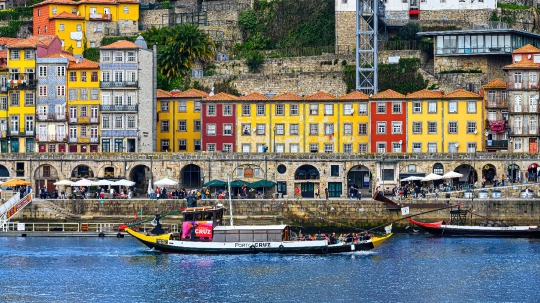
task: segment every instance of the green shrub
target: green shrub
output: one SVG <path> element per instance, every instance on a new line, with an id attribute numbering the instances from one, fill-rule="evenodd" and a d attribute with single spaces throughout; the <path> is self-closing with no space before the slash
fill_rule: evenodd
<path id="1" fill-rule="evenodd" d="M 259 51 L 252 50 L 247 53 L 246 58 L 246 64 L 248 67 L 249 71 L 255 73 L 255 72 L 259 72 L 261 66 L 265 59 L 263 54 Z"/>

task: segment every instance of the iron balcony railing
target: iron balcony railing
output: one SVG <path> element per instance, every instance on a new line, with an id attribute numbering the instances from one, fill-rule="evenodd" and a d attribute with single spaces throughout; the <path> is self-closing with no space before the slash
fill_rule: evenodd
<path id="1" fill-rule="evenodd" d="M 486 107 L 489 108 L 508 108 L 508 99 L 496 98 L 491 100 L 489 99 L 487 100 Z"/>
<path id="2" fill-rule="evenodd" d="M 138 81 L 101 81 L 100 84 L 100 88 L 127 88 L 125 87 L 132 88 L 137 88 L 138 86 Z"/>
<path id="3" fill-rule="evenodd" d="M 508 146 L 508 140 L 487 140 L 487 146 L 490 147 L 507 148 Z"/>
<path id="4" fill-rule="evenodd" d="M 122 111 L 120 112 L 131 111 L 138 111 L 138 105 L 100 105 L 100 110 L 103 112 L 109 112 L 114 111 L 112 112 L 117 112 Z"/>
<path id="5" fill-rule="evenodd" d="M 33 79 L 31 80 L 10 80 L 9 83 L 8 89 L 13 90 L 35 90 L 37 86 L 37 80 Z"/>
<path id="6" fill-rule="evenodd" d="M 530 81 L 525 80 L 521 81 L 511 81 L 507 82 L 507 88 L 512 89 L 538 89 L 539 87 L 539 82 L 537 81 Z"/>
<path id="7" fill-rule="evenodd" d="M 65 121 L 66 119 L 66 115 L 64 114 L 48 114 L 42 115 L 44 114 L 38 114 L 37 116 L 37 120 L 40 121 Z"/>
<path id="8" fill-rule="evenodd" d="M 35 138 L 37 142 L 66 142 L 67 138 L 67 136 L 66 135 L 58 134 L 54 135 L 42 134 L 37 134 Z"/>

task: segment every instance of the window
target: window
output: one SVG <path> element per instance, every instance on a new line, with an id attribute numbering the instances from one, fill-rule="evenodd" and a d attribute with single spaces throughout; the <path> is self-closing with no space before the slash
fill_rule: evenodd
<path id="1" fill-rule="evenodd" d="M 123 72 L 121 71 L 115 71 L 114 74 L 114 82 L 123 82 Z"/>
<path id="2" fill-rule="evenodd" d="M 278 116 L 283 116 L 284 114 L 285 109 L 285 105 L 283 104 L 276 104 L 275 107 L 275 114 Z"/>
<path id="3" fill-rule="evenodd" d="M 207 146 L 206 150 L 209 152 L 215 152 L 216 150 L 216 144 L 214 143 L 209 143 L 211 144 L 207 144 Z"/>
<path id="4" fill-rule="evenodd" d="M 331 143 L 325 143 L 324 146 L 324 152 L 327 153 L 332 153 L 333 151 L 333 144 Z"/>
<path id="5" fill-rule="evenodd" d="M 242 135 L 251 135 L 251 124 L 242 124 Z"/>
<path id="6" fill-rule="evenodd" d="M 199 139 L 195 139 L 194 142 L 194 150 L 197 151 L 201 151 L 201 140 Z"/>
<path id="7" fill-rule="evenodd" d="M 65 28 L 64 24 L 59 24 L 59 31 L 64 31 L 65 29 Z"/>
<path id="8" fill-rule="evenodd" d="M 161 112 L 168 112 L 169 110 L 169 101 L 163 101 L 159 102 L 161 103 Z"/>
<path id="9" fill-rule="evenodd" d="M 69 89 L 69 100 L 74 101 L 72 100 L 77 100 L 78 98 L 77 89 Z"/>
<path id="10" fill-rule="evenodd" d="M 160 121 L 161 127 L 161 132 L 169 132 L 169 121 L 167 120 L 162 120 L 164 121 Z"/>
<path id="11" fill-rule="evenodd" d="M 310 124 L 309 127 L 310 127 L 309 134 L 312 135 L 318 135 L 318 124 Z"/>
<path id="12" fill-rule="evenodd" d="M 285 145 L 283 144 L 276 144 L 275 147 L 275 152 L 282 153 L 283 153 L 285 149 Z"/>
<path id="13" fill-rule="evenodd" d="M 257 135 L 265 135 L 266 131 L 265 133 L 266 125 L 264 124 L 257 124 L 256 127 L 256 131 Z"/>
<path id="14" fill-rule="evenodd" d="M 103 115 L 102 118 L 102 128 L 107 129 L 111 128 L 110 121 L 110 117 L 107 115 Z"/>
<path id="15" fill-rule="evenodd" d="M 401 134 L 402 132 L 402 122 L 392 122 L 392 133 L 395 134 Z"/>
<path id="16" fill-rule="evenodd" d="M 91 94 L 90 96 L 91 100 L 98 100 L 99 98 L 99 90 L 97 89 L 92 89 L 90 90 Z"/>
<path id="17" fill-rule="evenodd" d="M 334 107 L 333 104 L 324 104 L 324 115 L 327 116 L 333 115 L 333 111 Z"/>
<path id="18" fill-rule="evenodd" d="M 377 152 L 380 153 L 385 153 L 386 151 L 386 143 L 377 143 Z"/>
<path id="19" fill-rule="evenodd" d="M 128 51 L 127 54 L 127 62 L 131 62 L 132 63 L 136 61 L 135 51 Z"/>
<path id="20" fill-rule="evenodd" d="M 250 105 L 248 104 L 243 104 L 242 107 L 242 116 L 250 116 Z"/>
<path id="21" fill-rule="evenodd" d="M 367 153 L 368 149 L 368 145 L 364 143 L 360 143 L 358 146 L 358 152 L 361 153 Z"/>
<path id="22" fill-rule="evenodd" d="M 297 104 L 290 104 L 290 115 L 298 115 L 299 109 L 299 105 Z"/>
<path id="23" fill-rule="evenodd" d="M 178 131 L 181 132 L 186 132 L 187 130 L 187 120 L 179 120 L 178 123 Z"/>
<path id="24" fill-rule="evenodd" d="M 114 105 L 119 106 L 120 106 L 124 105 L 123 100 L 124 95 L 122 94 L 115 94 L 114 97 Z"/>
<path id="25" fill-rule="evenodd" d="M 422 151 L 422 143 L 413 143 L 412 146 L 413 147 L 412 152 L 415 153 L 421 153 Z"/>
<path id="26" fill-rule="evenodd" d="M 476 122 L 474 121 L 468 121 L 467 124 L 467 133 L 469 133 L 476 134 L 477 130 L 476 129 Z"/>
<path id="27" fill-rule="evenodd" d="M 458 132 L 458 122 L 452 121 L 450 123 L 449 121 L 448 128 L 448 133 L 451 134 L 457 134 Z"/>
<path id="28" fill-rule="evenodd" d="M 91 82 L 97 82 L 98 80 L 98 72 L 92 72 L 91 75 Z"/>
<path id="29" fill-rule="evenodd" d="M 455 101 L 450 101 L 448 104 L 449 107 L 448 108 L 449 113 L 457 113 L 457 102 Z"/>
<path id="30" fill-rule="evenodd" d="M 179 101 L 178 104 L 178 112 L 187 112 L 187 106 L 186 101 Z"/>
<path id="31" fill-rule="evenodd" d="M 101 61 L 103 61 L 107 62 L 111 61 L 110 55 L 110 51 L 102 51 L 101 54 Z"/>
<path id="32" fill-rule="evenodd" d="M 386 103 L 384 102 L 377 102 L 377 113 L 386 113 Z"/>
<path id="33" fill-rule="evenodd" d="M 297 144 L 290 144 L 289 147 L 291 153 L 297 153 L 299 149 L 299 145 Z"/>
<path id="34" fill-rule="evenodd" d="M 52 15 L 56 15 L 57 13 L 57 9 L 58 8 L 54 7 L 52 9 Z"/>
<path id="35" fill-rule="evenodd" d="M 81 77 L 80 81 L 82 82 L 86 82 L 87 80 L 87 73 L 85 71 L 81 71 Z"/>
<path id="36" fill-rule="evenodd" d="M 265 116 L 266 114 L 266 107 L 265 105 L 257 104 L 256 106 L 257 112 L 257 116 Z"/>
<path id="37" fill-rule="evenodd" d="M 436 113 L 437 111 L 437 103 L 435 102 L 428 102 L 428 113 Z"/>
<path id="38" fill-rule="evenodd" d="M 318 104 L 310 104 L 309 107 L 309 111 L 310 115 L 318 115 Z"/>
<path id="39" fill-rule="evenodd" d="M 377 122 L 377 133 L 380 134 L 385 134 L 386 132 L 386 122 Z"/>
<path id="40" fill-rule="evenodd" d="M 467 104 L 467 112 L 470 113 L 476 113 L 476 102 L 474 101 L 468 101 Z"/>
<path id="41" fill-rule="evenodd" d="M 393 113 L 402 113 L 401 106 L 401 102 L 393 102 L 392 105 L 393 109 Z"/>
<path id="42" fill-rule="evenodd" d="M 451 142 L 449 143 L 448 144 L 448 152 L 451 153 L 457 153 L 458 147 L 456 142 Z"/>
<path id="43" fill-rule="evenodd" d="M 216 134 L 216 125 L 214 124 L 207 124 L 206 130 L 206 134 L 209 136 L 215 136 Z"/>
<path id="44" fill-rule="evenodd" d="M 207 115 L 210 116 L 215 116 L 216 114 L 216 105 L 212 105 L 211 104 L 207 105 Z"/>
<path id="45" fill-rule="evenodd" d="M 7 97 L 0 97 L 0 110 L 7 110 L 8 106 L 8 102 Z"/>
<path id="46" fill-rule="evenodd" d="M 83 100 L 88 100 L 88 89 L 84 89 L 86 88 L 80 90 L 80 99 Z"/>
<path id="47" fill-rule="evenodd" d="M 523 150 L 522 149 L 522 139 L 520 138 L 514 138 L 514 150 L 517 151 Z"/>
<path id="48" fill-rule="evenodd" d="M 367 115 L 367 104 L 365 103 L 361 103 L 359 104 L 358 105 L 358 114 L 361 115 Z"/>
<path id="49" fill-rule="evenodd" d="M 115 116 L 114 124 L 114 128 L 117 129 L 123 129 L 123 116 Z"/>
<path id="50" fill-rule="evenodd" d="M 47 95 L 47 86 L 45 85 L 40 85 L 39 87 L 38 85 L 39 95 L 41 97 L 46 97 Z"/>
<path id="51" fill-rule="evenodd" d="M 285 130 L 285 125 L 283 124 L 276 124 L 275 127 L 275 135 L 284 135 L 285 131 L 284 128 Z"/>
<path id="52" fill-rule="evenodd" d="M 247 153 L 249 153 L 251 148 L 251 145 L 249 144 L 242 144 L 242 152 Z M 242 175 L 243 177 L 243 172 Z"/>
<path id="53" fill-rule="evenodd" d="M 166 139 L 162 140 L 161 141 L 161 152 L 165 152 L 169 151 L 170 145 L 170 141 Z"/>
<path id="54" fill-rule="evenodd" d="M 334 133 L 334 124 L 326 124 L 324 125 L 325 135 L 333 135 Z"/>
<path id="55" fill-rule="evenodd" d="M 123 62 L 123 52 L 121 51 L 115 51 L 114 54 L 114 62 L 121 63 Z"/>
<path id="56" fill-rule="evenodd" d="M 397 153 L 403 152 L 402 151 L 402 144 L 398 142 L 394 142 L 393 144 L 392 142 L 392 152 Z"/>
<path id="57" fill-rule="evenodd" d="M 39 72 L 39 77 L 46 77 L 47 75 L 47 66 L 39 66 L 38 70 Z"/>
<path id="58" fill-rule="evenodd" d="M 368 127 L 366 123 L 359 123 L 358 126 L 358 134 L 361 135 L 366 135 L 367 133 L 367 129 Z"/>
<path id="59" fill-rule="evenodd" d="M 422 111 L 422 103 L 420 102 L 413 102 L 413 113 L 421 113 Z"/>
<path id="60" fill-rule="evenodd" d="M 65 77 L 65 70 L 66 72 L 65 66 L 57 66 L 57 76 L 60 77 Z"/>
<path id="61" fill-rule="evenodd" d="M 128 116 L 127 124 L 127 128 L 129 129 L 133 129 L 136 128 L 135 117 L 136 116 Z"/>
<path id="62" fill-rule="evenodd" d="M 299 133 L 299 124 L 290 124 L 290 135 L 298 135 Z"/>
<path id="63" fill-rule="evenodd" d="M 201 110 L 201 106 L 202 106 L 200 101 L 195 101 L 194 104 L 194 112 L 200 112 Z"/>
<path id="64" fill-rule="evenodd" d="M 19 60 L 20 58 L 20 51 L 18 50 L 10 50 L 10 59 L 13 60 Z"/>
<path id="65" fill-rule="evenodd" d="M 82 30 L 82 25 L 81 24 L 77 24 L 76 26 L 76 30 L 77 32 L 81 32 Z M 74 10 L 76 10 L 75 8 Z"/>
<path id="66" fill-rule="evenodd" d="M 233 132 L 232 131 L 232 124 L 223 124 L 223 135 L 226 136 L 232 136 Z"/>
<path id="67" fill-rule="evenodd" d="M 33 115 L 31 116 L 25 116 L 25 131 L 28 131 L 33 132 L 34 130 L 34 117 Z"/>
<path id="68" fill-rule="evenodd" d="M 344 123 L 343 126 L 343 134 L 346 135 L 352 135 L 352 124 L 350 123 Z"/>
<path id="69" fill-rule="evenodd" d="M 32 106 L 34 105 L 34 101 L 35 97 L 33 92 L 25 92 L 24 96 L 25 98 L 25 106 Z"/>
<path id="70" fill-rule="evenodd" d="M 223 116 L 232 116 L 233 114 L 233 106 L 229 104 L 225 104 L 224 106 L 223 104 Z"/>
<path id="71" fill-rule="evenodd" d="M 77 80 L 76 72 L 74 71 L 70 71 L 69 73 L 70 81 L 72 82 L 76 82 Z"/>
<path id="72" fill-rule="evenodd" d="M 421 134 L 422 132 L 422 122 L 413 122 L 413 133 L 416 134 Z"/>
<path id="73" fill-rule="evenodd" d="M 476 152 L 477 147 L 476 143 L 467 143 L 467 152 L 469 153 Z"/>
<path id="74" fill-rule="evenodd" d="M 428 143 L 428 152 L 431 153 L 437 153 L 437 143 Z"/>
<path id="75" fill-rule="evenodd" d="M 15 93 L 11 93 L 10 96 L 10 105 L 13 106 L 19 106 L 19 93 L 17 92 Z"/>
<path id="76" fill-rule="evenodd" d="M 224 143 L 226 144 L 223 144 L 223 148 L 222 151 L 225 152 L 232 152 L 233 150 L 233 148 L 232 144 L 228 143 Z"/>
<path id="77" fill-rule="evenodd" d="M 437 132 L 437 122 L 428 122 L 428 133 L 431 134 L 436 134 Z"/>
<path id="78" fill-rule="evenodd" d="M 352 144 L 346 143 L 344 144 L 343 145 L 343 152 L 346 153 L 352 153 Z"/>
<path id="79" fill-rule="evenodd" d="M 82 46 L 82 41 L 81 40 L 77 40 L 76 42 L 76 46 L 77 48 L 81 48 Z"/>
<path id="80" fill-rule="evenodd" d="M 353 115 L 354 113 L 353 107 L 352 104 L 343 104 L 343 115 Z"/>
<path id="81" fill-rule="evenodd" d="M 319 149 L 319 147 L 317 143 L 310 143 L 310 152 L 315 153 L 317 153 Z"/>

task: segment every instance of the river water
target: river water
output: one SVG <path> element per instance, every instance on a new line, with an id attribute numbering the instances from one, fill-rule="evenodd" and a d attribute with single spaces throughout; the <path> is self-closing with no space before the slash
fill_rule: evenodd
<path id="1" fill-rule="evenodd" d="M 423 234 L 396 235 L 373 251 L 321 256 L 293 255 L 253 255 L 231 256 L 169 255 L 149 250 L 133 238 L 0 238 L 0 302 L 262 302 L 540 302 L 540 240 L 518 239 L 458 239 L 436 238 Z"/>

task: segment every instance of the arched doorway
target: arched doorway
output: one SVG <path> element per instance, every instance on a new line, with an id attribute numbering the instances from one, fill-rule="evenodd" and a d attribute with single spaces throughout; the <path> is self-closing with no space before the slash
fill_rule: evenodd
<path id="1" fill-rule="evenodd" d="M 482 171 L 482 176 L 486 181 L 486 183 L 491 184 L 494 179 L 496 175 L 496 169 L 494 165 L 490 164 L 487 164 L 483 166 Z"/>
<path id="2" fill-rule="evenodd" d="M 115 171 L 114 167 L 105 167 L 104 170 L 104 178 L 114 178 L 115 174 L 114 175 Z"/>
<path id="3" fill-rule="evenodd" d="M 84 165 L 78 165 L 73 169 L 71 174 L 71 178 L 75 178 L 79 179 L 84 178 L 92 178 L 94 177 L 94 173 L 92 169 L 88 166 Z"/>
<path id="4" fill-rule="evenodd" d="M 0 179 L 4 180 L 8 178 L 9 178 L 9 171 L 4 165 L 0 165 Z"/>
<path id="5" fill-rule="evenodd" d="M 300 188 L 302 197 L 307 198 L 313 198 L 315 191 L 316 184 L 321 194 L 324 194 L 324 188 L 320 188 L 320 175 L 318 169 L 311 165 L 301 165 L 295 172 L 295 188 L 299 186 Z M 338 190 L 333 183 L 332 185 L 334 192 Z"/>
<path id="6" fill-rule="evenodd" d="M 477 173 L 476 171 L 471 165 L 467 164 L 462 164 L 454 169 L 454 171 L 463 175 L 463 176 L 459 178 L 459 185 L 472 184 L 474 184 L 478 179 Z"/>
<path id="7" fill-rule="evenodd" d="M 56 186 L 53 184 L 59 180 L 59 176 L 55 168 L 50 165 L 44 164 L 37 167 L 34 173 L 35 183 L 35 188 L 34 193 L 38 193 L 40 188 L 46 188 L 48 192 L 53 193 Z"/>
<path id="8" fill-rule="evenodd" d="M 435 174 L 440 175 L 444 175 L 444 166 L 440 163 L 435 163 L 433 166 L 432 172 Z M 433 183 L 434 186 L 438 186 L 444 182 L 444 180 L 440 179 L 442 180 L 434 180 Z"/>
<path id="9" fill-rule="evenodd" d="M 538 164 L 536 163 L 532 163 L 532 164 L 528 166 L 528 170 L 527 172 L 529 181 L 535 181 L 535 183 L 538 179 L 538 169 L 540 168 Z"/>
<path id="10" fill-rule="evenodd" d="M 184 167 L 181 172 L 182 184 L 182 186 L 188 188 L 192 189 L 196 189 L 201 188 L 202 184 L 202 180 L 203 176 L 202 169 L 198 166 L 194 164 L 189 164 Z"/>
<path id="11" fill-rule="evenodd" d="M 518 181 L 520 174 L 520 168 L 518 165 L 514 164 L 510 164 L 507 168 L 508 177 L 509 181 L 513 183 L 517 181 Z"/>
<path id="12" fill-rule="evenodd" d="M 136 183 L 135 186 L 135 193 L 146 193 L 148 188 L 149 183 L 151 178 L 151 173 L 150 168 L 144 165 L 137 165 L 130 170 L 129 178 L 130 180 Z"/>
<path id="13" fill-rule="evenodd" d="M 369 169 L 365 166 L 361 165 L 356 165 L 349 170 L 347 177 L 347 188 L 350 188 L 350 186 L 354 186 L 354 187 L 371 189 L 371 173 Z"/>

